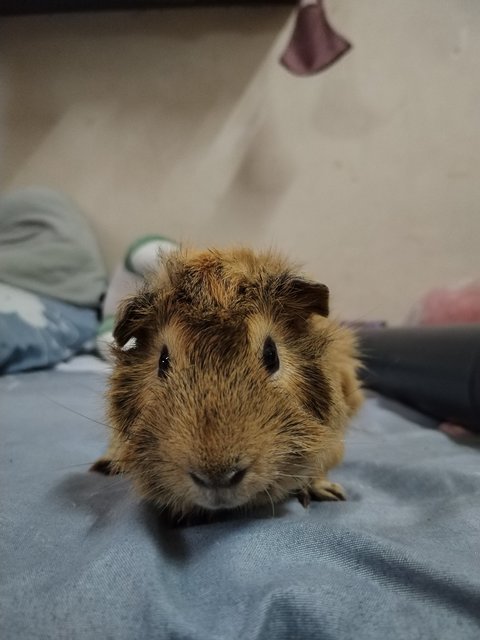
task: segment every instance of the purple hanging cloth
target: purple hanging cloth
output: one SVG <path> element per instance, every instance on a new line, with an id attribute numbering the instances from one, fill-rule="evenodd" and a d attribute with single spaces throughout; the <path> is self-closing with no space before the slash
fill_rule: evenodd
<path id="1" fill-rule="evenodd" d="M 281 63 L 290 71 L 296 75 L 305 76 L 320 72 L 332 64 L 351 48 L 351 44 L 332 29 L 327 19 L 323 5 L 323 0 L 300 0 L 296 22 L 290 41 L 281 58 Z"/>

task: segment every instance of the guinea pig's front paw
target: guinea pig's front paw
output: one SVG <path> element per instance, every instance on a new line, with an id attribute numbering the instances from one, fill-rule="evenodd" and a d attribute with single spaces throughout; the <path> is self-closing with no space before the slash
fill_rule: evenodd
<path id="1" fill-rule="evenodd" d="M 90 468 L 89 470 L 93 472 L 97 472 L 106 475 L 115 475 L 119 472 L 114 469 L 114 466 L 112 460 L 106 457 L 102 457 L 95 462 Z"/>
<path id="2" fill-rule="evenodd" d="M 324 478 L 320 478 L 312 482 L 312 484 L 304 491 L 298 494 L 298 499 L 304 507 L 308 506 L 310 500 L 319 501 L 342 501 L 346 500 L 346 495 L 345 491 L 341 485 L 330 481 Z"/>

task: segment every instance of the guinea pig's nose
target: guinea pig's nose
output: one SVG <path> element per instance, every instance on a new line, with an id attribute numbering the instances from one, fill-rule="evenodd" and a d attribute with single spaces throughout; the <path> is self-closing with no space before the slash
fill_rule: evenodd
<path id="1" fill-rule="evenodd" d="M 219 488 L 228 488 L 237 485 L 242 481 L 246 474 L 248 468 L 232 468 L 228 470 L 220 472 L 209 472 L 202 470 L 189 471 L 189 474 L 192 480 L 199 486 L 206 488 L 216 489 Z"/>

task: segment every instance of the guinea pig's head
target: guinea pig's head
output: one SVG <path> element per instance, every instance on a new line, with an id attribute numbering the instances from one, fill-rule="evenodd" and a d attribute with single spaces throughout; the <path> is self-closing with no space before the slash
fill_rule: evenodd
<path id="1" fill-rule="evenodd" d="M 230 509 L 244 505 L 278 500 L 308 485 L 308 479 L 319 475 L 341 457 L 346 408 L 334 351 L 339 329 L 328 320 L 328 288 L 301 278 L 282 258 L 241 249 L 226 252 L 216 251 L 171 254 L 158 274 L 151 278 L 142 291 L 125 301 L 119 310 L 114 334 L 116 363 L 111 377 L 109 397 L 109 418 L 116 437 L 117 469 L 129 473 L 142 496 L 179 514 L 200 510 Z"/>

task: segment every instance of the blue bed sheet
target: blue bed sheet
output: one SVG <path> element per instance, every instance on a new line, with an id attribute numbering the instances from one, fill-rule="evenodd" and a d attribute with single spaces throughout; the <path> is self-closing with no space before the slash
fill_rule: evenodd
<path id="1" fill-rule="evenodd" d="M 370 397 L 347 437 L 347 458 L 331 477 L 343 483 L 350 497 L 347 503 L 314 503 L 307 511 L 294 499 L 272 511 L 264 508 L 247 517 L 232 517 L 224 521 L 175 530 L 165 525 L 153 508 L 138 502 L 126 478 L 110 478 L 87 472 L 88 466 L 105 449 L 106 429 L 80 414 L 102 421 L 104 378 L 102 374 L 49 371 L 0 377 L 0 495 L 1 499 L 0 542 L 0 637 L 4 640 L 40 639 L 191 640 L 332 640 L 441 639 L 478 640 L 480 636 L 480 451 L 478 441 L 453 442 L 437 430 L 431 420 L 377 397 Z"/>

